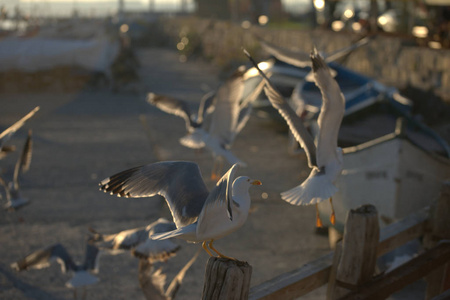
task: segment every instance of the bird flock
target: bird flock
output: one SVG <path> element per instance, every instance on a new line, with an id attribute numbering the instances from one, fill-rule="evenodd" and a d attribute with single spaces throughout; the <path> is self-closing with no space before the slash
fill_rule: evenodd
<path id="1" fill-rule="evenodd" d="M 187 271 L 197 258 L 199 251 L 185 265 L 165 290 L 166 276 L 163 270 L 164 263 L 177 254 L 181 247 L 175 238 L 194 243 L 200 243 L 208 255 L 233 260 L 237 259 L 223 254 L 213 246 L 214 241 L 233 233 L 245 223 L 249 214 L 251 202 L 249 191 L 250 187 L 262 185 L 261 181 L 237 174 L 248 165 L 232 152 L 233 143 L 251 116 L 252 104 L 263 91 L 272 105 L 284 119 L 295 138 L 304 150 L 311 171 L 308 177 L 290 190 L 281 193 L 281 199 L 295 206 L 316 205 L 323 201 L 330 201 L 337 190 L 335 183 L 343 167 L 342 151 L 337 144 L 338 133 L 345 109 L 345 99 L 327 63 L 335 58 L 337 54 L 327 55 L 324 60 L 316 49 L 312 50 L 306 63 L 304 55 L 293 54 L 261 40 L 264 49 L 281 60 L 291 63 L 301 60 L 312 69 L 312 77 L 322 94 L 322 106 L 318 119 L 319 133 L 316 139 L 308 132 L 301 119 L 271 81 L 270 74 L 265 74 L 248 51 L 243 51 L 253 66 L 240 66 L 217 90 L 207 93 L 201 100 L 197 113 L 192 113 L 188 102 L 171 96 L 148 92 L 146 102 L 167 113 L 184 119 L 187 134 L 179 139 L 181 145 L 194 149 L 205 148 L 212 153 L 213 165 L 211 177 L 216 183 L 212 190 L 208 189 L 197 163 L 185 161 L 160 161 L 124 170 L 99 182 L 100 190 L 120 197 L 131 198 L 149 198 L 158 195 L 164 198 L 173 217 L 172 221 L 161 218 L 145 227 L 127 229 L 117 233 L 101 233 L 89 227 L 84 263 L 76 264 L 63 245 L 56 243 L 30 254 L 10 266 L 17 271 L 46 267 L 53 261 L 59 262 L 63 272 L 72 272 L 72 278 L 66 283 L 67 287 L 74 288 L 74 298 L 77 298 L 77 289 L 98 282 L 99 256 L 128 252 L 139 261 L 139 282 L 147 299 L 174 299 Z M 5 209 L 16 210 L 29 203 L 19 192 L 19 177 L 29 169 L 32 155 L 32 135 L 30 130 L 15 166 L 11 181 L 0 176 L 0 182 L 4 188 L 6 199 Z M 14 148 L 5 144 L 12 135 L 40 109 L 36 108 L 0 134 L 0 159 L 7 156 Z M 252 91 L 245 91 L 245 81 L 257 77 L 259 82 Z M 228 172 L 221 172 L 225 164 L 229 165 Z M 86 298 L 86 292 L 84 288 L 82 298 Z M 358 46 L 365 44 L 365 39 Z"/>

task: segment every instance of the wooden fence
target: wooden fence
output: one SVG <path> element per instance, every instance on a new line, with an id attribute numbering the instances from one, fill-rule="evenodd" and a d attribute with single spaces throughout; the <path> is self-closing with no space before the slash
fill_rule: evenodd
<path id="1" fill-rule="evenodd" d="M 433 205 L 383 229 L 379 229 L 377 209 L 371 205 L 364 205 L 354 210 L 349 211 L 342 240 L 338 241 L 334 251 L 293 271 L 283 274 L 250 289 L 248 298 L 252 300 L 261 299 L 295 299 L 327 284 L 327 299 L 383 299 L 424 277 L 427 284 L 425 299 L 448 299 L 450 294 L 450 271 L 450 182 L 445 182 L 442 186 L 440 197 Z M 382 271 L 376 272 L 376 262 L 378 257 L 392 251 L 408 242 L 421 237 L 425 250 L 420 253 L 410 260 L 388 272 Z M 234 272 L 232 276 L 227 272 L 211 272 L 213 260 L 210 267 L 206 267 L 205 290 L 214 285 L 216 281 L 223 282 L 231 277 L 247 278 L 249 272 Z M 241 285 L 238 290 L 215 291 L 213 299 L 240 299 L 248 293 L 249 280 L 246 280 L 247 284 Z M 221 269 L 219 265 L 214 269 Z"/>

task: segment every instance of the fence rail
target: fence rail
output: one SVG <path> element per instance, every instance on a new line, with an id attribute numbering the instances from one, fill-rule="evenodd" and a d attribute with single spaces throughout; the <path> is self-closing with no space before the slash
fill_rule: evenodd
<path id="1" fill-rule="evenodd" d="M 335 250 L 295 270 L 280 275 L 251 289 L 249 299 L 253 300 L 260 299 L 292 299 L 300 297 L 328 283 L 327 299 L 382 299 L 425 276 L 427 283 L 426 299 L 442 299 L 439 295 L 449 288 L 450 268 L 450 241 L 441 241 L 450 237 L 450 182 L 445 182 L 442 186 L 440 198 L 434 205 L 380 230 L 376 210 L 373 206 L 364 206 L 356 210 L 351 210 L 347 218 L 343 240 L 338 243 Z M 424 245 L 427 250 L 388 273 L 375 276 L 375 264 L 376 258 L 393 250 L 412 240 L 423 236 Z"/>

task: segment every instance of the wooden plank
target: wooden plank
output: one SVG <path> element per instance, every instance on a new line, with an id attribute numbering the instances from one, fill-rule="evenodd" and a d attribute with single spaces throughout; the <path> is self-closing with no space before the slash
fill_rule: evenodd
<path id="1" fill-rule="evenodd" d="M 420 237 L 424 235 L 427 223 L 429 216 L 429 207 L 422 210 L 386 227 L 381 230 L 380 235 L 380 242 L 378 246 L 377 255 L 380 256 L 389 252 L 395 249 L 409 241 Z"/>
<path id="2" fill-rule="evenodd" d="M 377 248 L 379 241 L 379 235 L 378 213 L 374 205 L 363 205 L 355 209 L 351 209 L 348 213 L 345 226 L 344 235 L 342 242 L 342 252 L 337 266 L 336 277 L 336 285 L 334 291 L 332 291 L 332 299 L 337 299 L 349 293 L 353 289 L 371 280 L 374 274 L 377 256 Z"/>
<path id="3" fill-rule="evenodd" d="M 293 299 L 306 294 L 328 283 L 331 267 L 333 260 L 333 251 L 324 256 L 313 261 L 295 270 L 280 275 L 250 289 L 250 299 Z M 380 233 L 380 243 L 378 247 L 377 255 L 379 256 L 393 250 L 397 247 L 407 242 L 424 234 L 426 221 L 429 214 L 427 208 L 416 214 L 411 215 L 400 221 L 392 224 L 382 229 Z"/>
<path id="4" fill-rule="evenodd" d="M 252 268 L 248 263 L 239 261 L 214 257 L 210 257 L 207 263 L 205 274 L 205 280 L 202 299 L 209 300 L 213 299 L 222 300 L 234 300 L 247 299 L 248 297 Z"/>
<path id="5" fill-rule="evenodd" d="M 368 283 L 359 287 L 358 291 L 353 292 L 342 298 L 339 300 L 354 300 L 358 299 L 373 300 L 383 299 L 425 276 L 450 261 L 450 242 L 441 242 L 435 248 L 431 249 L 416 257 L 395 269 L 391 272 L 381 276 L 377 277 Z"/>
<path id="6" fill-rule="evenodd" d="M 333 252 L 331 252 L 309 263 L 304 265 L 300 268 L 287 273 L 282 274 L 270 280 L 250 289 L 250 295 L 249 299 L 253 300 L 260 299 L 268 300 L 271 299 L 293 299 L 306 294 L 322 286 L 328 282 L 331 267 L 333 258 Z"/>

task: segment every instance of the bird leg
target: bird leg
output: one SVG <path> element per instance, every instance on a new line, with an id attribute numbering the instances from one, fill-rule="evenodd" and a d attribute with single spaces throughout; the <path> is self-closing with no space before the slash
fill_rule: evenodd
<path id="1" fill-rule="evenodd" d="M 318 205 L 316 202 L 316 227 L 321 228 L 323 227 L 323 224 L 320 218 L 319 209 L 318 210 Z"/>
<path id="2" fill-rule="evenodd" d="M 236 261 L 236 259 L 231 257 L 229 257 L 225 255 L 224 255 L 218 251 L 218 250 L 213 247 L 213 241 L 215 240 L 211 240 L 208 245 L 210 249 L 217 253 L 221 259 L 222 258 L 223 258 Z"/>
<path id="3" fill-rule="evenodd" d="M 211 176 L 211 180 L 217 180 L 218 178 L 216 170 L 217 170 L 217 160 L 218 159 L 214 158 L 213 166 Z"/>
<path id="4" fill-rule="evenodd" d="M 214 256 L 207 247 L 206 242 L 205 240 L 202 244 L 202 248 L 212 257 Z"/>
<path id="5" fill-rule="evenodd" d="M 332 200 L 331 196 L 329 200 L 331 207 L 331 212 L 332 210 L 330 217 L 330 221 L 332 225 L 335 225 L 336 220 L 335 219 L 335 213 L 332 201 Z"/>

